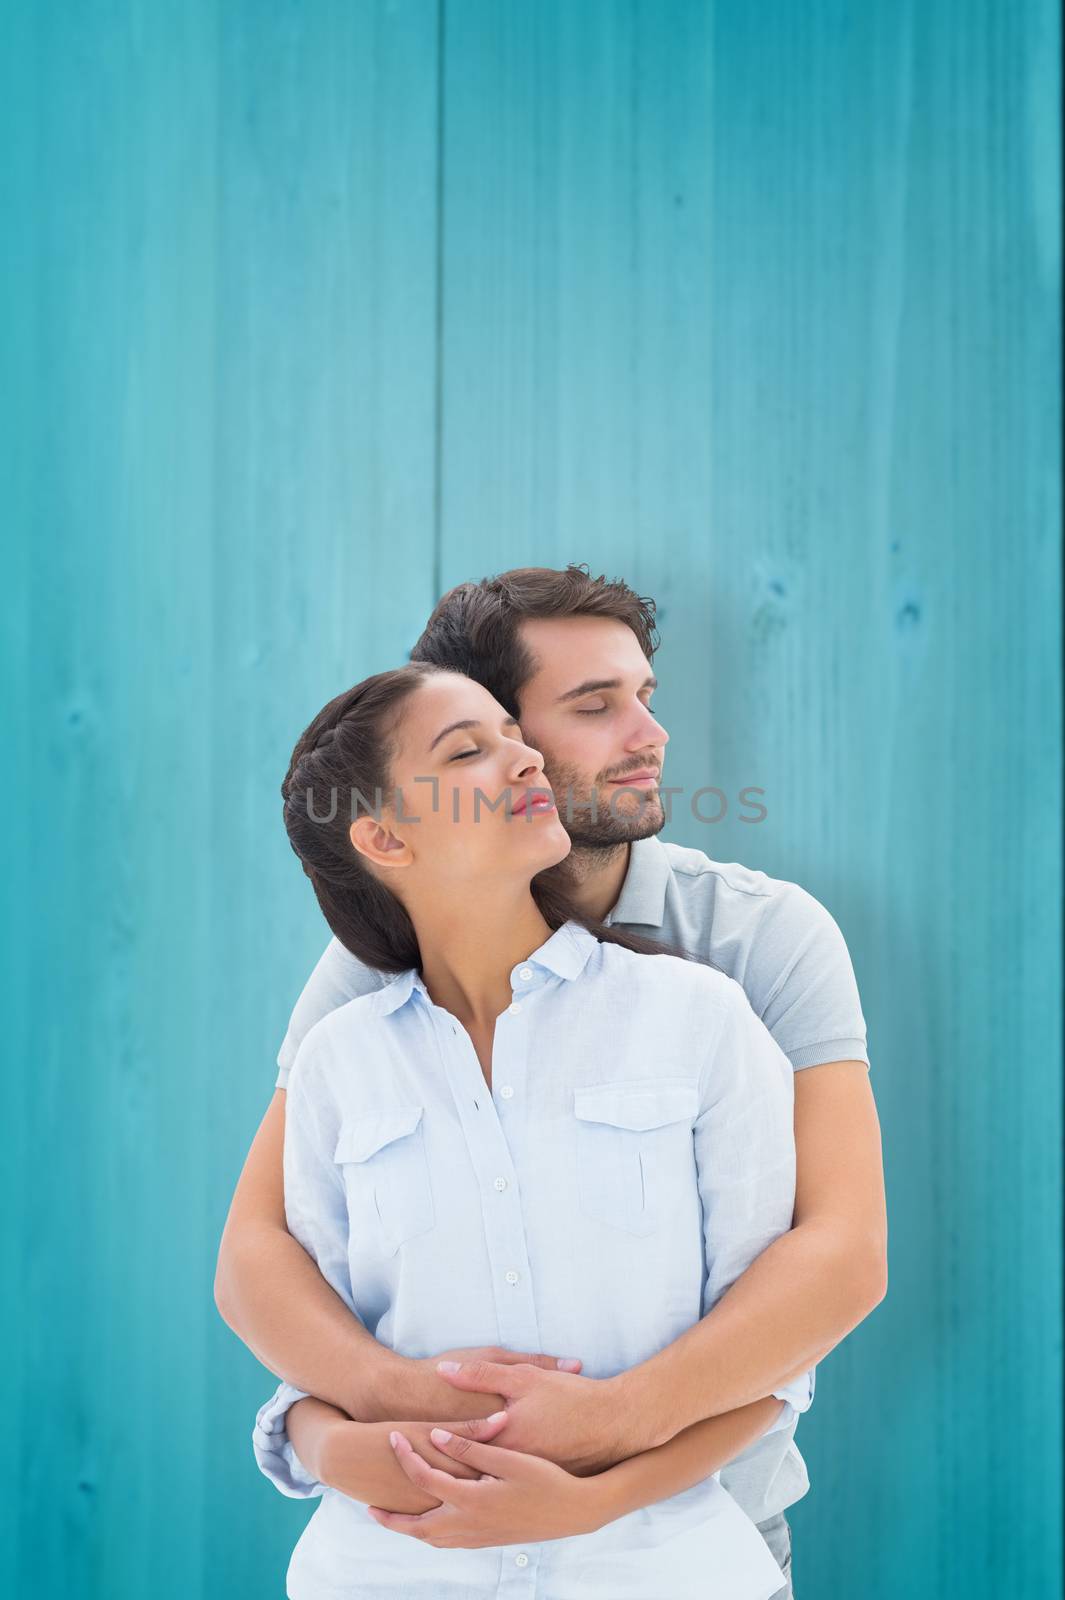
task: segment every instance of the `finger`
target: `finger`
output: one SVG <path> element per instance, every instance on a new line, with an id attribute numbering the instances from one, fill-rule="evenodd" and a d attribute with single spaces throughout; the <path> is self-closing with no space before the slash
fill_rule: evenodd
<path id="1" fill-rule="evenodd" d="M 553 1356 L 537 1353 L 527 1353 L 507 1351 L 501 1351 L 493 1358 L 501 1364 L 526 1364 L 536 1366 L 544 1370 L 561 1370 L 573 1372 L 579 1372 L 582 1366 L 581 1358 L 557 1358 Z"/>
<path id="2" fill-rule="evenodd" d="M 527 1384 L 528 1365 L 493 1362 L 482 1359 L 458 1362 L 448 1360 L 437 1362 L 436 1369 L 439 1374 L 458 1388 L 492 1394 L 499 1394 L 505 1398 L 517 1397 L 525 1392 Z"/>
<path id="3" fill-rule="evenodd" d="M 393 1512 L 377 1506 L 367 1506 L 367 1510 L 379 1521 L 394 1518 L 409 1524 L 425 1528 L 428 1523 L 431 1527 L 434 1521 L 438 1522 L 443 1517 L 454 1517 L 454 1510 L 443 1506 L 437 1506 L 419 1514 L 410 1513 L 408 1514 Z"/>
<path id="4" fill-rule="evenodd" d="M 508 1413 L 505 1409 L 497 1412 L 486 1418 L 458 1419 L 445 1424 L 449 1431 L 462 1437 L 485 1442 L 497 1436 L 508 1418 Z"/>
<path id="5" fill-rule="evenodd" d="M 442 1453 L 478 1470 L 487 1476 L 498 1479 L 519 1479 L 522 1475 L 525 1458 L 522 1454 L 505 1448 L 478 1442 L 439 1427 L 432 1427 L 430 1431 L 430 1440 Z"/>
<path id="6" fill-rule="evenodd" d="M 403 1514 L 389 1511 L 373 1506 L 368 1506 L 367 1510 L 378 1524 L 391 1530 L 403 1533 L 423 1540 L 427 1539 L 431 1530 L 426 1528 L 420 1518 L 433 1515 L 439 1508 L 420 1514 Z"/>
<path id="7" fill-rule="evenodd" d="M 405 1435 L 393 1430 L 389 1436 L 397 1461 L 410 1480 L 435 1498 L 448 1504 L 466 1503 L 460 1499 L 461 1491 L 468 1489 L 470 1481 L 457 1478 L 451 1474 L 431 1466 L 414 1448 Z M 471 1448 L 488 1449 L 493 1447 L 482 1445 L 471 1446 Z"/>

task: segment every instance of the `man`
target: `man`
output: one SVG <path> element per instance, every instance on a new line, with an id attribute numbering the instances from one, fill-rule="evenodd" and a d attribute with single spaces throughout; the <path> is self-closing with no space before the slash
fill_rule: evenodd
<path id="1" fill-rule="evenodd" d="M 886 1291 L 886 1222 L 879 1126 L 869 1080 L 864 1021 L 848 952 L 830 913 L 800 887 L 656 838 L 666 822 L 659 787 L 667 734 L 653 713 L 654 606 L 627 587 L 571 566 L 565 570 L 521 569 L 449 591 L 436 608 L 411 656 L 464 672 L 484 685 L 520 723 L 523 737 L 539 750 L 573 846 L 564 864 L 575 901 L 585 913 L 676 946 L 734 976 L 795 1069 L 796 1204 L 792 1229 L 766 1249 L 702 1321 L 644 1365 L 645 1401 L 618 1458 L 654 1447 L 684 1428 L 763 1398 L 817 1363 L 880 1302 Z M 501 1404 L 499 1362 L 518 1359 L 553 1367 L 555 1353 L 481 1352 L 452 1384 L 428 1361 L 408 1360 L 379 1345 L 339 1300 L 286 1228 L 282 1171 L 285 1083 L 300 1041 L 316 1021 L 337 1006 L 390 980 L 365 966 L 333 939 L 296 1004 L 280 1053 L 276 1092 L 256 1134 L 230 1209 L 219 1254 L 215 1296 L 223 1318 L 267 1367 L 296 1387 L 364 1421 L 487 1416 Z M 789 1581 L 779 1595 L 790 1596 L 790 1528 L 784 1513 L 810 1486 L 791 1424 L 767 1434 L 721 1471 L 721 1481 L 759 1528 Z"/>

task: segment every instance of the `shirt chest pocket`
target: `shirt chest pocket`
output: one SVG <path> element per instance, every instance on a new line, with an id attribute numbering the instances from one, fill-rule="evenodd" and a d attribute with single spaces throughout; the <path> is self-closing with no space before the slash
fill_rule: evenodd
<path id="1" fill-rule="evenodd" d="M 574 1101 L 579 1199 L 582 1211 L 594 1220 L 635 1235 L 648 1235 L 667 1222 L 673 1207 L 690 1194 L 696 1182 L 692 1128 L 699 1111 L 699 1087 L 691 1080 L 634 1082 L 630 1080 L 576 1088 Z"/>
<path id="2" fill-rule="evenodd" d="M 353 1241 L 357 1248 L 357 1231 L 368 1230 L 386 1255 L 392 1256 L 404 1242 L 435 1227 L 435 1208 L 424 1136 L 421 1105 L 409 1104 L 373 1111 L 350 1119 L 341 1126 L 333 1160 L 340 1166 L 346 1190 Z"/>

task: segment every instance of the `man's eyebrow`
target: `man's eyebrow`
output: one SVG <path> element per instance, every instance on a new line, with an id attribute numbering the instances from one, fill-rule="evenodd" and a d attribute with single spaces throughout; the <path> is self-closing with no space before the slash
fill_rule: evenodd
<path id="1" fill-rule="evenodd" d="M 434 737 L 429 747 L 430 752 L 443 739 L 450 733 L 459 730 L 482 727 L 481 723 L 475 719 L 464 719 L 453 723 L 447 726 Z M 518 725 L 515 717 L 508 715 L 503 720 L 502 726 Z"/>
<path id="2" fill-rule="evenodd" d="M 615 679 L 586 680 L 576 687 L 558 697 L 557 703 L 564 703 L 594 692 L 616 689 L 621 687 L 621 679 Z M 651 674 L 641 685 L 641 689 L 657 689 L 658 681 L 655 675 Z"/>

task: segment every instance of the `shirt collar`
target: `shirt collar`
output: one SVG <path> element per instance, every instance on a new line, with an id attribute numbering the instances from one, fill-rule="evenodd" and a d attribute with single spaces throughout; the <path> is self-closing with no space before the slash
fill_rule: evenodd
<path id="1" fill-rule="evenodd" d="M 412 991 L 414 982 L 418 975 L 416 969 L 408 969 L 394 977 L 375 993 L 376 1008 L 378 1015 L 389 1015 L 407 1001 Z"/>
<path id="2" fill-rule="evenodd" d="M 552 933 L 544 943 L 515 968 L 512 977 L 527 965 L 538 966 L 562 979 L 573 980 L 581 974 L 598 942 L 594 935 L 577 922 L 569 920 Z M 380 1015 L 389 1015 L 400 1007 L 416 992 L 430 1001 L 430 995 L 417 969 L 409 969 L 394 977 L 377 992 L 377 1010 Z"/>
<path id="3" fill-rule="evenodd" d="M 631 843 L 628 869 L 617 901 L 604 920 L 608 924 L 641 924 L 661 927 L 664 919 L 667 888 L 671 869 L 666 850 L 657 836 L 651 836 Z"/>
<path id="4" fill-rule="evenodd" d="M 560 978 L 572 980 L 582 972 L 592 952 L 599 942 L 592 933 L 575 921 L 569 920 L 556 929 L 543 944 L 527 958 L 528 962 L 546 968 Z"/>

